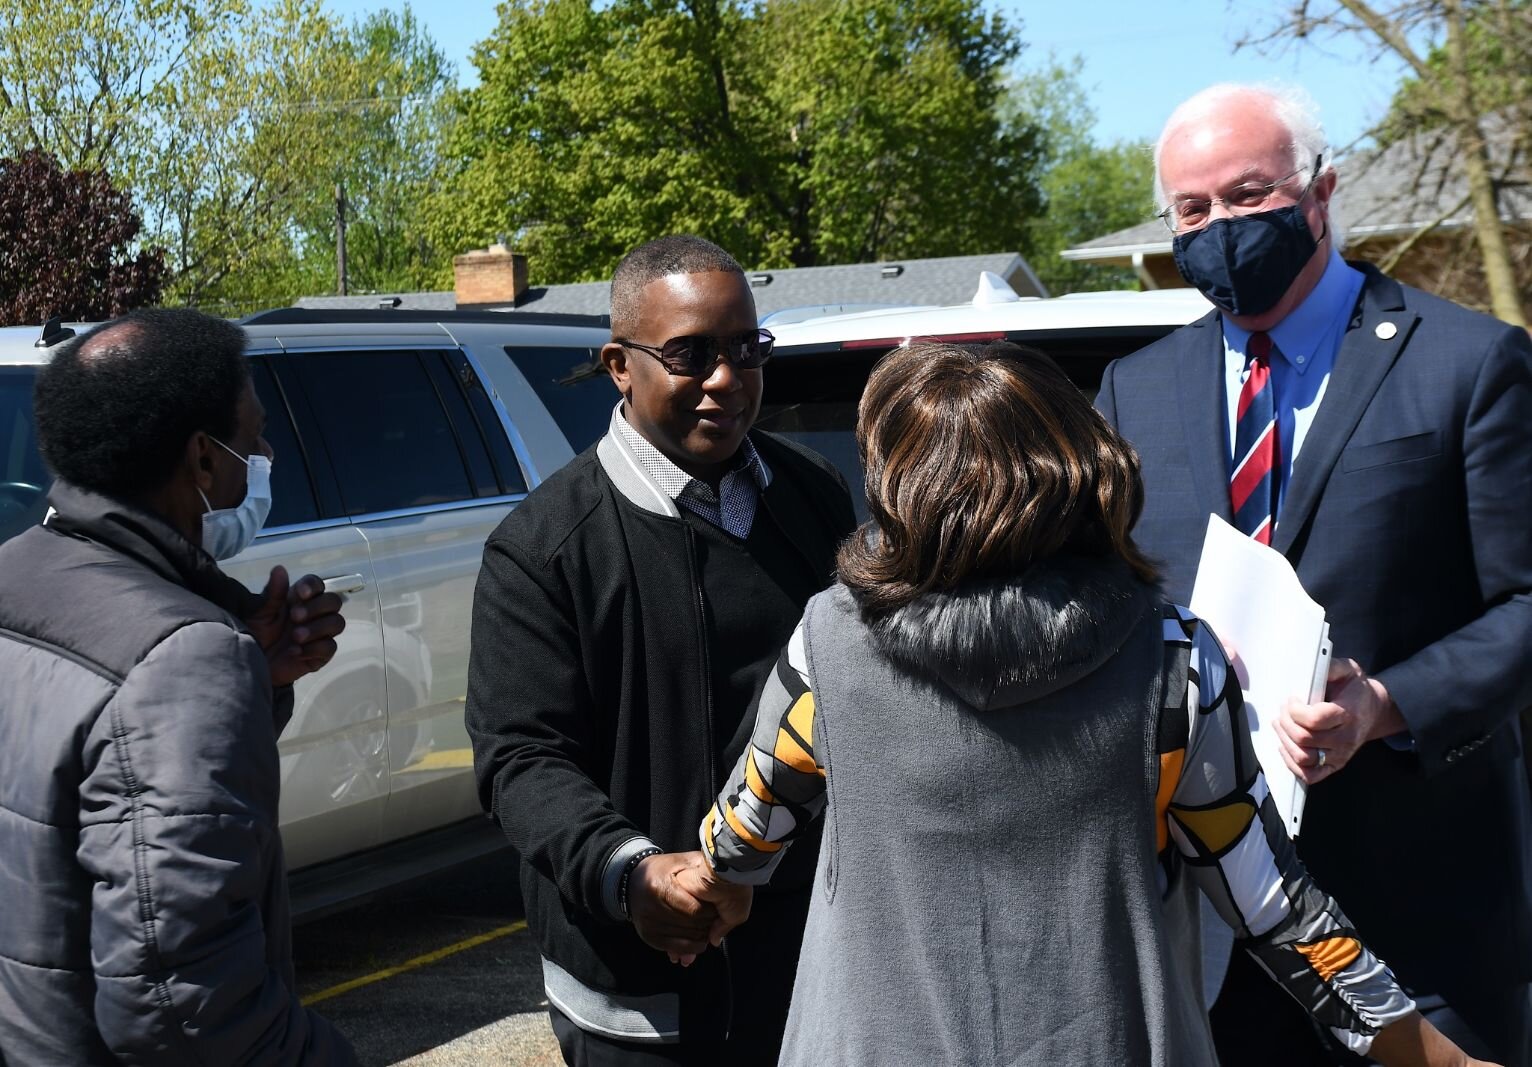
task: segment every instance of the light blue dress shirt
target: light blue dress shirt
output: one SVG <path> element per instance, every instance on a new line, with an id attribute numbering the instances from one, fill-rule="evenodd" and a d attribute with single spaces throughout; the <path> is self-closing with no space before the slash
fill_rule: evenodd
<path id="1" fill-rule="evenodd" d="M 1273 342 L 1272 376 L 1275 411 L 1279 420 L 1282 474 L 1279 485 L 1277 525 L 1297 457 L 1328 386 L 1333 365 L 1365 279 L 1362 273 L 1347 265 L 1332 246 L 1329 263 L 1315 288 L 1299 306 L 1268 332 Z M 1222 322 L 1225 350 L 1225 386 L 1228 420 L 1226 438 L 1231 476 L 1234 462 L 1233 449 L 1239 395 L 1247 373 L 1246 352 L 1251 334 L 1224 318 Z M 1389 746 L 1399 751 L 1413 751 L 1414 740 L 1406 731 L 1384 739 Z"/>
<path id="2" fill-rule="evenodd" d="M 1317 285 L 1304 301 L 1268 332 L 1274 346 L 1271 371 L 1281 450 L 1277 524 L 1296 460 L 1326 390 L 1334 361 L 1364 282 L 1364 275 L 1346 264 L 1332 246 L 1329 262 Z M 1251 334 L 1222 317 L 1225 356 L 1225 388 L 1227 408 L 1226 446 L 1231 476 L 1235 460 L 1232 454 L 1239 395 L 1247 374 L 1247 350 Z"/>

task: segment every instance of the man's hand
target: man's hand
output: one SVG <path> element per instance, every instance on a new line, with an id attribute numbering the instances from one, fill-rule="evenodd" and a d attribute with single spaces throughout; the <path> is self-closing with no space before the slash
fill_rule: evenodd
<path id="1" fill-rule="evenodd" d="M 627 897 L 629 914 L 641 939 L 652 947 L 667 953 L 675 961 L 688 963 L 708 947 L 710 933 L 719 916 L 718 910 L 712 903 L 699 899 L 686 890 L 678 879 L 678 874 L 702 860 L 700 852 L 656 854 L 641 860 L 628 877 Z"/>
<path id="2" fill-rule="evenodd" d="M 1276 720 L 1275 726 L 1284 760 L 1296 776 L 1309 785 L 1318 782 L 1342 769 L 1365 742 L 1406 731 L 1408 727 L 1381 681 L 1366 674 L 1353 659 L 1331 661 L 1325 700 L 1311 705 L 1291 699 Z"/>
<path id="3" fill-rule="evenodd" d="M 243 621 L 266 653 L 273 687 L 286 686 L 326 665 L 337 651 L 336 638 L 346 627 L 340 612 L 344 599 L 338 594 L 324 592 L 322 579 L 309 574 L 290 586 L 285 567 L 277 566 L 272 570 L 257 610 Z"/>
<path id="4" fill-rule="evenodd" d="M 749 886 L 732 883 L 719 877 L 702 852 L 686 854 L 697 857 L 695 863 L 676 872 L 675 879 L 680 887 L 697 899 L 712 904 L 717 910 L 718 915 L 709 930 L 708 941 L 715 947 L 720 946 L 725 935 L 748 919 L 753 899 L 753 889 Z M 684 965 L 690 963 L 689 959 L 678 959 Z"/>

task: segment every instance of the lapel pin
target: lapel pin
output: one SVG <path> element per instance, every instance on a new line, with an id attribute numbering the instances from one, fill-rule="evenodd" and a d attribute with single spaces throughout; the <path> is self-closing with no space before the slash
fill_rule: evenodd
<path id="1" fill-rule="evenodd" d="M 1384 340 L 1389 340 L 1396 336 L 1398 331 L 1397 327 L 1393 322 L 1385 321 L 1378 324 L 1375 328 L 1375 333 L 1378 338 Z"/>

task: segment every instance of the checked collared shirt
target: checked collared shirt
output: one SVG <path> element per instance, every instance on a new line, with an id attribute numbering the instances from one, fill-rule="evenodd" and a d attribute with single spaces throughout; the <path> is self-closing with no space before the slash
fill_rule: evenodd
<path id="1" fill-rule="evenodd" d="M 772 474 L 748 437 L 743 438 L 731 469 L 723 478 L 716 493 L 710 485 L 682 470 L 627 422 L 619 404 L 618 416 L 614 421 L 618 431 L 646 474 L 675 503 L 740 540 L 748 538 L 753 524 L 761 492 L 770 484 Z"/>

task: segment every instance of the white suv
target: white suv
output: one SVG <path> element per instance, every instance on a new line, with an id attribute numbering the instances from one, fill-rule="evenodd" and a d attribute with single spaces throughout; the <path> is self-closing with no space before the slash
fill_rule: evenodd
<path id="1" fill-rule="evenodd" d="M 1195 290 L 1084 293 L 1053 298 L 1019 298 L 993 275 L 981 278 L 975 302 L 956 306 L 878 310 L 775 325 L 776 349 L 767 371 L 762 410 L 756 425 L 798 440 L 832 460 L 849 479 L 860 518 L 865 518 L 861 473 L 854 440 L 857 401 L 873 364 L 891 349 L 912 340 L 986 341 L 1009 340 L 1036 348 L 1053 358 L 1088 396 L 1094 397 L 1107 364 L 1144 346 L 1208 312 L 1212 306 Z"/>
<path id="2" fill-rule="evenodd" d="M 295 715 L 279 741 L 282 775 L 281 825 L 293 878 L 295 912 L 311 915 L 390 883 L 504 846 L 504 838 L 481 813 L 463 719 L 473 589 L 486 536 L 529 490 L 602 434 L 618 394 L 606 378 L 585 373 L 609 335 L 603 318 L 505 313 L 330 312 L 283 309 L 244 320 L 253 380 L 268 417 L 266 435 L 275 449 L 272 514 L 253 545 L 224 568 L 256 590 L 276 563 L 294 574 L 316 573 L 345 595 L 347 627 L 332 664 L 297 684 Z M 31 409 L 32 380 L 68 331 L 0 328 L 0 541 L 41 520 L 50 477 L 38 455 Z"/>

